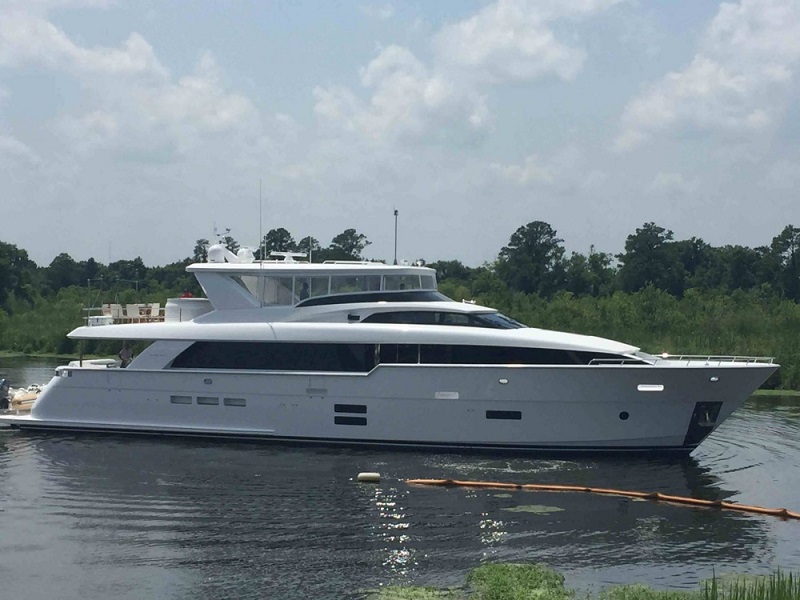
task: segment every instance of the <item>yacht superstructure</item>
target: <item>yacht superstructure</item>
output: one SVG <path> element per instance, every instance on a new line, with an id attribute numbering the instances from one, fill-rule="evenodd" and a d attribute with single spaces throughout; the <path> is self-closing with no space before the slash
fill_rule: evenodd
<path id="1" fill-rule="evenodd" d="M 126 369 L 61 366 L 35 402 L 30 414 L 0 417 L 14 428 L 101 431 L 266 439 L 318 443 L 536 451 L 691 451 L 750 396 L 778 366 L 768 357 L 653 357 L 630 345 L 606 339 L 527 327 L 489 308 L 451 300 L 437 291 L 435 271 L 422 266 L 375 263 L 306 263 L 289 254 L 279 261 L 254 261 L 246 251 L 237 256 L 217 245 L 209 249 L 209 262 L 189 266 L 207 297 L 168 300 L 162 321 L 79 327 L 68 335 L 75 339 L 108 339 L 152 342 Z"/>

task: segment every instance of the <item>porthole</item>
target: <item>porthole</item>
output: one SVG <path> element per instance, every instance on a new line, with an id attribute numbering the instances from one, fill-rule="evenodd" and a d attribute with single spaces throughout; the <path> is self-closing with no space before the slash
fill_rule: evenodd
<path id="1" fill-rule="evenodd" d="M 622 420 L 624 421 L 628 419 L 630 415 L 629 414 L 627 411 L 621 411 L 619 415 L 620 420 Z"/>

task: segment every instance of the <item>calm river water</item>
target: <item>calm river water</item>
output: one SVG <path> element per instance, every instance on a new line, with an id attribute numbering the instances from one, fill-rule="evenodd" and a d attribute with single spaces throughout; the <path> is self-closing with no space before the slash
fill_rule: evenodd
<path id="1" fill-rule="evenodd" d="M 410 487 L 400 479 L 423 477 L 589 485 L 697 496 L 800 510 L 800 398 L 754 398 L 687 459 L 579 458 L 563 460 L 395 451 L 308 448 L 262 444 L 84 435 L 42 435 L 0 430 L 0 584 L 5 598 L 115 599 L 164 598 L 362 598 L 365 590 L 393 584 L 460 586 L 468 570 L 486 561 L 542 561 L 565 574 L 569 587 L 597 591 L 608 584 L 641 582 L 660 587 L 692 587 L 715 572 L 765 573 L 774 568 L 800 569 L 800 522 L 785 522 L 776 518 L 590 495 Z M 55 361 L 0 360 L 0 378 L 9 378 L 15 386 L 47 382 Z M 380 471 L 384 481 L 378 485 L 360 485 L 353 480 L 360 471 Z"/>

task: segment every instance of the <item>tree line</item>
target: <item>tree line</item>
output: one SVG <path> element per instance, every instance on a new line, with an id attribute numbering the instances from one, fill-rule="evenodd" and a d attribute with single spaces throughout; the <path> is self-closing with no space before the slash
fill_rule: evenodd
<path id="1" fill-rule="evenodd" d="M 585 254 L 565 251 L 564 242 L 547 222 L 533 221 L 515 230 L 494 261 L 473 267 L 453 259 L 428 262 L 437 272 L 441 290 L 455 300 L 472 299 L 497 308 L 528 325 L 600 335 L 632 343 L 652 352 L 721 353 L 777 355 L 783 367 L 771 385 L 800 389 L 800 229 L 788 224 L 766 245 L 753 248 L 739 245 L 713 246 L 696 237 L 676 241 L 672 232 L 651 222 L 643 224 L 625 239 L 624 251 L 616 255 L 591 249 Z M 139 257 L 102 264 L 94 259 L 75 261 L 67 253 L 58 254 L 48 266 L 37 266 L 22 248 L 0 241 L 0 348 L 21 352 L 71 352 L 75 348 L 63 335 L 81 321 L 82 307 L 103 302 L 163 302 L 187 289 L 197 296 L 202 293 L 193 277 L 185 272 L 186 265 L 206 259 L 210 240 L 197 239 L 191 256 L 164 266 L 147 267 Z M 370 240 L 354 229 L 346 229 L 323 248 L 312 235 L 296 239 L 285 227 L 269 230 L 254 251 L 257 259 L 275 252 L 306 252 L 314 263 L 329 260 L 361 260 Z M 241 246 L 228 229 L 216 240 L 235 253 Z"/>

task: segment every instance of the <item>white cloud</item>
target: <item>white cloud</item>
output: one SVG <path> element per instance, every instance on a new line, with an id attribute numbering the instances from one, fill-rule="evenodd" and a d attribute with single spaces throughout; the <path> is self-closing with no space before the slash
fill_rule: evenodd
<path id="1" fill-rule="evenodd" d="M 254 108 L 250 100 L 242 95 L 225 91 L 218 66 L 211 52 L 206 52 L 200 60 L 194 73 L 180 78 L 176 83 L 152 88 L 145 88 L 139 99 L 142 111 L 156 121 L 167 124 L 174 123 L 188 124 L 193 130 L 202 133 L 215 133 L 240 127 L 256 117 Z"/>
<path id="2" fill-rule="evenodd" d="M 468 69 L 481 79 L 492 82 L 500 82 L 512 80 L 530 80 L 543 75 L 552 74 L 567 80 L 573 79 L 585 59 L 585 51 L 560 42 L 548 25 L 548 16 L 545 11 L 531 3 L 514 0 L 500 0 L 496 3 L 488 6 L 477 14 L 460 22 L 445 27 L 434 37 L 434 45 L 442 62 L 450 67 Z"/>
<path id="3" fill-rule="evenodd" d="M 45 13 L 47 10 L 57 8 L 104 8 L 113 5 L 116 0 L 4 0 L 5 7 L 9 9 L 23 9 L 29 12 L 34 12 Z"/>
<path id="4" fill-rule="evenodd" d="M 68 147 L 83 154 L 105 149 L 139 160 L 170 161 L 182 156 L 205 137 L 259 129 L 259 118 L 251 101 L 244 96 L 227 90 L 220 70 L 213 56 L 207 52 L 201 56 L 193 73 L 174 79 L 157 57 L 153 48 L 140 34 L 134 32 L 118 47 L 85 47 L 76 43 L 63 31 L 49 21 L 45 9 L 66 3 L 41 2 L 34 6 L 39 12 L 15 8 L 0 10 L 0 67 L 17 68 L 36 65 L 67 73 L 80 83 L 85 93 L 83 114 L 61 114 L 54 122 L 55 129 Z M 104 3 L 80 3 L 84 5 L 98 5 Z"/>
<path id="5" fill-rule="evenodd" d="M 698 188 L 698 183 L 696 179 L 687 179 L 683 174 L 676 172 L 659 172 L 654 178 L 649 187 L 649 192 L 659 195 L 692 195 Z"/>
<path id="6" fill-rule="evenodd" d="M 6 157 L 17 160 L 21 160 L 32 166 L 38 165 L 41 161 L 40 157 L 27 145 L 11 136 L 0 134 L 0 157 Z"/>
<path id="7" fill-rule="evenodd" d="M 781 159 L 777 161 L 768 168 L 765 175 L 763 183 L 764 187 L 772 191 L 779 191 L 788 192 L 793 196 L 797 189 L 800 188 L 800 173 L 797 167 L 798 164 L 796 160 Z"/>
<path id="8" fill-rule="evenodd" d="M 419 137 L 436 129 L 443 129 L 453 122 L 468 123 L 468 127 L 478 130 L 488 125 L 489 121 L 483 97 L 430 69 L 405 48 L 393 45 L 383 49 L 360 73 L 360 80 L 364 88 L 372 92 L 368 102 L 363 101 L 348 89 L 340 86 L 320 87 L 315 89 L 315 113 L 327 125 L 376 141 L 386 141 L 406 137 Z"/>
<path id="9" fill-rule="evenodd" d="M 56 120 L 56 129 L 66 144 L 85 154 L 103 149 L 112 151 L 129 160 L 152 162 L 169 162 L 184 158 L 192 149 L 210 139 L 222 144 L 225 136 L 233 138 L 258 134 L 261 127 L 258 113 L 248 98 L 226 90 L 213 57 L 206 52 L 200 60 L 194 72 L 177 80 L 151 81 L 129 81 L 111 76 L 98 79 L 94 78 L 87 84 L 92 90 L 91 109 L 81 115 L 67 114 Z"/>
<path id="10" fill-rule="evenodd" d="M 31 63 L 55 69 L 63 69 L 79 75 L 91 74 L 114 75 L 142 75 L 164 79 L 168 73 L 155 56 L 152 48 L 138 33 L 132 33 L 119 48 L 84 48 L 75 44 L 65 33 L 42 16 L 26 12 L 13 10 L 0 12 L 0 66 L 18 67 Z"/>
<path id="11" fill-rule="evenodd" d="M 361 12 L 367 17 L 379 20 L 387 20 L 394 16 L 395 11 L 393 6 L 389 2 L 381 5 L 362 5 L 360 8 Z"/>
<path id="12" fill-rule="evenodd" d="M 507 164 L 493 163 L 489 167 L 503 178 L 522 186 L 534 183 L 537 184 L 549 184 L 553 182 L 554 178 L 553 170 L 547 166 L 543 166 L 537 155 L 530 155 L 520 164 Z"/>
<path id="13" fill-rule="evenodd" d="M 116 144 L 118 138 L 120 126 L 117 118 L 113 113 L 97 110 L 80 116 L 66 115 L 57 122 L 56 129 L 69 143 L 73 151 L 85 155 L 102 148 L 107 148 Z"/>
<path id="14" fill-rule="evenodd" d="M 573 79 L 582 66 L 587 51 L 559 39 L 552 26 L 558 22 L 579 19 L 618 4 L 622 0 L 571 0 L 567 1 L 499 0 L 467 18 L 444 26 L 432 39 L 434 53 L 429 63 L 424 63 L 407 48 L 395 44 L 381 49 L 373 60 L 360 71 L 362 88 L 368 95 L 367 100 L 351 89 L 333 85 L 315 88 L 315 112 L 325 130 L 355 133 L 375 142 L 407 139 L 448 140 L 469 139 L 492 128 L 493 120 L 486 96 L 486 87 L 514 81 L 529 81 L 542 76 L 554 75 L 566 80 Z"/>
<path id="15" fill-rule="evenodd" d="M 627 105 L 621 119 L 622 130 L 613 144 L 616 150 L 628 150 L 639 145 L 655 134 L 687 128 L 694 130 L 722 130 L 737 134 L 747 134 L 767 128 L 776 121 L 776 114 L 780 109 L 781 92 L 793 75 L 793 70 L 800 59 L 800 5 L 794 0 L 743 0 L 738 4 L 724 3 L 704 33 L 698 52 L 686 68 L 668 74 L 648 87 Z"/>

